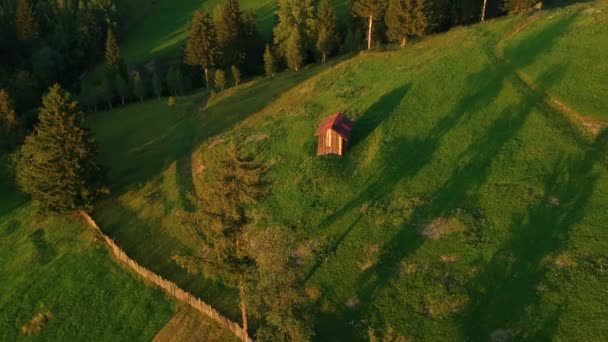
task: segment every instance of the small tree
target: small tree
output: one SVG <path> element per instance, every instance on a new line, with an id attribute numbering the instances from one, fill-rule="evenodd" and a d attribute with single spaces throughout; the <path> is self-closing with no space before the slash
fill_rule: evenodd
<path id="1" fill-rule="evenodd" d="M 140 102 L 143 102 L 143 100 L 147 95 L 147 90 L 143 79 L 139 71 L 135 71 L 133 74 L 132 82 L 134 95 L 140 99 Z"/>
<path id="2" fill-rule="evenodd" d="M 301 36 L 298 29 L 294 29 L 287 43 L 286 60 L 287 64 L 289 68 L 295 71 L 299 71 L 302 66 L 303 60 L 304 60 Z"/>
<path id="3" fill-rule="evenodd" d="M 85 127 L 84 116 L 77 103 L 73 101 L 69 93 L 65 91 L 58 85 L 53 85 L 42 99 L 42 107 L 39 114 L 39 121 L 34 129 L 34 133 L 27 138 L 18 155 L 16 166 L 17 181 L 20 187 L 25 193 L 29 194 L 43 212 L 69 213 L 78 210 L 90 210 L 94 199 L 100 192 L 99 182 L 101 177 L 101 169 L 96 162 L 96 143 Z"/>
<path id="4" fill-rule="evenodd" d="M 123 78 L 121 74 L 115 74 L 114 84 L 116 91 L 121 99 L 122 106 L 123 105 L 125 105 L 125 100 L 129 97 L 130 93 L 130 89 L 129 85 L 125 79 Z"/>
<path id="5" fill-rule="evenodd" d="M 5 148 L 10 146 L 12 141 L 11 141 L 15 134 L 15 131 L 17 127 L 17 117 L 14 108 L 14 106 L 8 94 L 4 89 L 0 89 L 0 149 Z"/>
<path id="6" fill-rule="evenodd" d="M 503 9 L 506 11 L 516 13 L 530 8 L 539 1 L 537 0 L 505 0 L 503 5 Z"/>
<path id="7" fill-rule="evenodd" d="M 40 26 L 33 7 L 30 2 L 30 0 L 18 0 L 17 3 L 15 15 L 15 22 L 17 34 L 20 40 L 25 41 L 29 41 L 38 38 L 40 31 Z"/>
<path id="8" fill-rule="evenodd" d="M 317 29 L 318 33 L 316 47 L 319 52 L 322 56 L 322 62 L 325 63 L 329 52 L 331 52 L 335 45 L 337 32 L 336 31 L 336 15 L 329 1 L 330 0 L 322 0 L 320 1 L 317 13 Z"/>
<path id="9" fill-rule="evenodd" d="M 224 91 L 226 84 L 226 79 L 224 71 L 220 69 L 219 69 L 215 71 L 215 78 L 214 76 L 215 85 L 218 91 Z"/>
<path id="10" fill-rule="evenodd" d="M 154 94 L 156 95 L 159 100 L 162 95 L 162 91 L 163 89 L 162 85 L 162 81 L 159 76 L 157 72 L 154 72 L 153 74 L 152 81 Z"/>
<path id="11" fill-rule="evenodd" d="M 201 67 L 206 84 L 207 89 L 210 90 L 209 79 L 209 69 L 215 65 L 216 60 L 218 53 L 218 47 L 215 28 L 212 21 L 207 13 L 203 9 L 195 12 L 191 25 L 189 39 L 185 49 L 185 63 L 189 65 Z"/>
<path id="12" fill-rule="evenodd" d="M 105 46 L 105 62 L 107 69 L 111 72 L 115 72 L 117 73 L 121 71 L 121 63 L 120 49 L 116 39 L 113 32 L 111 28 L 108 28 L 107 30 Z"/>
<path id="13" fill-rule="evenodd" d="M 277 69 L 276 60 L 274 55 L 268 44 L 267 44 L 265 49 L 264 56 L 264 66 L 266 75 L 270 77 L 274 77 L 277 71 Z"/>
<path id="14" fill-rule="evenodd" d="M 373 26 L 374 22 L 380 20 L 382 17 L 387 4 L 386 0 L 353 0 L 353 10 L 356 15 L 368 21 L 368 32 L 367 36 L 368 50 L 371 50 L 372 46 L 372 40 Z"/>
<path id="15" fill-rule="evenodd" d="M 235 83 L 235 86 L 238 87 L 241 81 L 241 74 L 239 69 L 234 65 L 231 66 L 231 71 L 232 77 Z"/>
<path id="16" fill-rule="evenodd" d="M 110 109 L 112 109 L 113 108 L 112 103 L 114 95 L 114 87 L 112 81 L 109 76 L 105 77 L 104 77 L 98 91 L 100 99 L 101 99 L 107 103 Z"/>

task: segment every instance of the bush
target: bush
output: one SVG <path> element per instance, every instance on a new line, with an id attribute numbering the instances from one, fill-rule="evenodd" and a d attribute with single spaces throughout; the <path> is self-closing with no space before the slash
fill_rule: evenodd
<path id="1" fill-rule="evenodd" d="M 174 96 L 170 96 L 168 99 L 167 103 L 169 107 L 174 107 L 176 103 L 176 98 Z"/>

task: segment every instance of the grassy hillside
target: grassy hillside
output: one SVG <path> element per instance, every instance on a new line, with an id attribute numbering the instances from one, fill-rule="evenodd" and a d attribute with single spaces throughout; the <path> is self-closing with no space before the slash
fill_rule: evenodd
<path id="1" fill-rule="evenodd" d="M 194 11 L 201 7 L 206 8 L 210 14 L 221 0 L 183 0 L 179 1 L 159 0 L 155 1 L 141 0 L 121 0 L 129 15 L 127 31 L 127 35 L 121 46 L 124 58 L 130 63 L 138 63 L 146 61 L 152 58 L 165 57 L 179 57 L 181 53 L 181 47 L 187 37 L 187 26 Z M 259 29 L 263 36 L 270 39 L 275 20 L 276 0 L 241 0 L 240 4 L 243 11 L 255 11 L 258 19 Z M 345 17 L 348 10 L 346 0 L 333 0 L 332 2 L 341 17 Z"/>
<path id="2" fill-rule="evenodd" d="M 593 56 L 608 49 L 605 31 L 589 23 L 595 10 L 604 11 L 606 1 L 596 1 L 559 10 L 496 20 L 433 37 L 403 50 L 368 54 L 268 80 L 260 80 L 207 100 L 202 94 L 178 99 L 178 107 L 168 108 L 163 101 L 153 101 L 95 115 L 90 122 L 102 147 L 103 161 L 110 167 L 114 195 L 102 203 L 94 216 L 134 258 L 193 291 L 236 319 L 234 292 L 203 281 L 203 277 L 180 271 L 172 257 L 198 254 L 179 215 L 191 209 L 187 194 L 200 195 L 231 140 L 238 142 L 273 166 L 267 178 L 273 182 L 271 195 L 261 206 L 274 223 L 290 227 L 301 245 L 297 252 L 304 264 L 306 284 L 318 303 L 317 339 L 356 340 L 364 337 L 369 326 L 394 328 L 400 334 L 418 340 L 485 340 L 511 336 L 521 339 L 603 340 L 608 334 L 606 283 L 608 279 L 608 244 L 604 238 L 608 178 L 607 135 L 583 138 L 574 124 L 546 102 L 543 93 L 551 94 L 587 116 L 606 117 L 606 107 L 584 104 L 602 95 L 603 76 L 596 71 L 608 68 L 606 58 L 596 57 L 587 64 L 576 64 L 576 56 Z M 342 158 L 316 158 L 314 130 L 322 118 L 339 110 L 357 121 L 349 152 Z M 521 80 L 521 72 L 533 78 L 536 88 Z M 578 50 L 573 58 L 569 46 L 576 42 Z M 504 55 L 496 52 L 503 41 Z"/>

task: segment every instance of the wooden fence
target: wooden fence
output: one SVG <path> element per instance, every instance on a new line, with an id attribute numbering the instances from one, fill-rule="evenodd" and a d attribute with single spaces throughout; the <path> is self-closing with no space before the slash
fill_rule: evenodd
<path id="1" fill-rule="evenodd" d="M 230 320 L 222 315 L 216 310 L 213 307 L 180 288 L 172 282 L 165 279 L 144 267 L 140 265 L 129 257 L 113 240 L 103 233 L 94 220 L 86 213 L 82 211 L 79 213 L 92 228 L 94 228 L 103 239 L 113 254 L 120 262 L 126 265 L 141 277 L 159 287 L 178 300 L 191 306 L 219 324 L 221 326 L 231 331 L 239 338 L 246 342 L 253 342 L 246 331 L 237 323 Z"/>

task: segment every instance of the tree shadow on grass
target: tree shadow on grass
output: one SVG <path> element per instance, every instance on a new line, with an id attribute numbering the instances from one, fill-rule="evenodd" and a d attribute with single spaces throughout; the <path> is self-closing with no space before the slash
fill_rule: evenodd
<path id="1" fill-rule="evenodd" d="M 557 253 L 565 247 L 569 238 L 569 230 L 583 218 L 588 204 L 593 194 L 598 177 L 593 168 L 602 159 L 599 141 L 595 145 L 587 149 L 582 160 L 575 157 L 561 157 L 555 164 L 551 173 L 545 178 L 544 197 L 536 205 L 530 208 L 527 213 L 514 218 L 511 228 L 511 238 L 504 243 L 486 266 L 471 282 L 473 290 L 470 296 L 472 302 L 463 320 L 463 334 L 468 338 L 474 340 L 487 340 L 492 332 L 498 329 L 512 329 L 524 339 L 543 340 L 552 338 L 563 304 L 556 307 L 553 313 L 533 312 L 539 306 L 542 296 L 537 287 L 542 281 L 551 266 L 547 264 L 546 257 Z M 525 315 L 538 314 L 534 320 L 535 326 L 528 330 L 521 331 L 520 321 Z"/>

